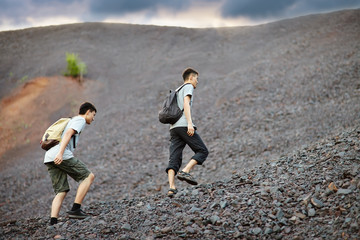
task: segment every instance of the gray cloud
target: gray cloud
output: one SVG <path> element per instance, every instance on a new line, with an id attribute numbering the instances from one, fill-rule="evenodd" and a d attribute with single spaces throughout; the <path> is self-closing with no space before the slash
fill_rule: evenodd
<path id="1" fill-rule="evenodd" d="M 223 17 L 238 17 L 242 16 L 257 20 L 266 19 L 270 17 L 275 19 L 278 18 L 296 16 L 313 12 L 331 11 L 339 9 L 360 7 L 360 0 L 277 0 L 223 0 L 223 4 L 220 10 Z M 141 11 L 145 11 L 147 15 L 155 16 L 158 9 L 163 8 L 176 12 L 181 10 L 184 11 L 191 7 L 193 3 L 198 2 L 206 3 L 209 2 L 218 2 L 218 0 L 133 0 L 105 0 L 101 1 L 97 0 L 89 0 L 89 6 L 91 14 L 103 17 L 109 16 L 120 16 L 129 13 L 135 13 Z"/>
<path id="2" fill-rule="evenodd" d="M 55 4 L 72 4 L 74 2 L 78 2 L 75 0 L 31 0 L 31 1 L 34 5 L 41 6 Z"/>
<path id="3" fill-rule="evenodd" d="M 76 16 L 78 10 L 71 7 L 75 4 L 85 0 L 0 0 L 0 25 L 4 23 L 5 21 L 9 21 L 14 24 L 25 24 L 29 21 L 27 19 L 30 17 L 46 17 L 69 16 Z"/>
<path id="4" fill-rule="evenodd" d="M 23 9 L 27 9 L 29 7 L 26 1 L 24 2 L 23 2 L 16 0 L 0 0 L 0 11 L 1 15 L 0 16 L 9 15 L 10 15 L 17 12 L 23 11 Z"/>
<path id="5" fill-rule="evenodd" d="M 34 24 L 28 21 L 29 18 L 37 19 L 48 17 L 68 17 L 79 18 L 85 21 L 101 21 L 107 17 L 121 17 L 128 13 L 135 13 L 143 11 L 147 17 L 155 17 L 160 9 L 166 9 L 171 12 L 185 11 L 194 6 L 195 3 L 201 3 L 218 2 L 223 4 L 219 10 L 223 18 L 239 17 L 243 16 L 255 21 L 267 20 L 270 18 L 274 20 L 287 17 L 291 17 L 320 12 L 333 11 L 348 8 L 360 8 L 360 0 L 261 0 L 162 0 L 66 0 L 0 0 L 0 26 L 6 23 L 19 24 Z"/>
<path id="6" fill-rule="evenodd" d="M 349 8 L 360 7 L 360 0 L 340 0 L 342 1 L 336 0 L 308 0 L 302 1 L 298 0 L 298 5 L 301 6 L 301 5 L 305 8 L 309 10 L 316 11 L 323 11 L 332 10 L 340 8 L 344 9 L 345 8 Z"/>
<path id="7" fill-rule="evenodd" d="M 145 10 L 150 12 L 154 12 L 160 7 L 169 9 L 174 11 L 186 9 L 190 2 L 190 0 L 151 0 L 153 1 L 145 0 L 130 0 L 132 1 L 124 0 L 106 0 L 102 1 L 94 0 L 90 0 L 90 11 L 95 14 L 101 14 L 120 15 L 128 13 L 132 13 Z"/>
<path id="8" fill-rule="evenodd" d="M 222 8 L 222 15 L 225 17 L 236 17 L 243 16 L 251 18 L 259 18 L 278 15 L 283 13 L 286 9 L 294 4 L 297 0 L 279 0 L 275 1 L 263 0 L 226 0 L 226 1 Z"/>
<path id="9" fill-rule="evenodd" d="M 0 24 L 2 24 L 4 18 L 6 18 L 9 22 L 9 20 L 16 23 L 20 23 L 26 19 L 26 12 L 30 7 L 27 1 L 22 2 L 17 0 L 0 0 Z"/>
<path id="10" fill-rule="evenodd" d="M 20 7 L 22 5 L 21 2 L 17 1 L 7 0 L 0 0 L 0 2 L 1 10 L 2 14 L 10 10 L 14 10 L 16 7 Z"/>
<path id="11" fill-rule="evenodd" d="M 349 8 L 356 8 L 360 7 L 360 0 L 290 0 L 278 0 L 274 1 L 264 0 L 225 0 L 224 4 L 221 11 L 223 17 L 236 17 L 243 16 L 247 17 L 251 19 L 264 19 L 270 17 L 277 18 L 281 18 L 285 16 L 294 16 L 316 12 L 329 11 L 340 9 Z"/>

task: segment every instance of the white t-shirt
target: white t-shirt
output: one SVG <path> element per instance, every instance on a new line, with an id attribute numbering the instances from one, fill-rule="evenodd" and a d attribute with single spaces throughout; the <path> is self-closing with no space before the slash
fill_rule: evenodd
<path id="1" fill-rule="evenodd" d="M 86 124 L 86 122 L 84 118 L 80 116 L 76 116 L 71 119 L 65 128 L 61 138 L 63 138 L 66 132 L 69 128 L 71 128 L 77 132 L 73 135 L 65 149 L 63 156 L 63 160 L 66 160 L 74 157 L 73 152 L 78 142 L 80 133 L 84 128 Z M 60 149 L 61 142 L 47 151 L 44 158 L 44 163 L 53 162 Z M 74 142 L 73 138 L 75 138 L 75 145 L 74 147 Z"/>
<path id="2" fill-rule="evenodd" d="M 179 108 L 182 110 L 184 109 L 184 99 L 186 96 L 190 96 L 191 97 L 190 102 L 190 112 L 191 110 L 191 109 L 193 101 L 193 94 L 194 88 L 192 84 L 185 84 L 187 85 L 183 86 L 177 94 L 177 100 Z M 175 124 L 171 125 L 170 124 L 170 129 L 172 129 L 176 127 L 187 127 L 188 125 L 184 112 L 183 112 L 182 116 Z M 194 127 L 196 126 L 193 123 Z"/>

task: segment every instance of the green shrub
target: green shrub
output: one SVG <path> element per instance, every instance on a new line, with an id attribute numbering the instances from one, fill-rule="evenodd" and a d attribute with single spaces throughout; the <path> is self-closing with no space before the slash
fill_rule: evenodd
<path id="1" fill-rule="evenodd" d="M 65 76 L 80 77 L 80 81 L 83 77 L 83 74 L 84 76 L 87 72 L 87 67 L 85 63 L 81 61 L 81 60 L 78 56 L 78 54 L 72 53 L 68 53 L 67 51 L 66 56 L 67 66 L 67 70 L 65 74 Z"/>
<path id="2" fill-rule="evenodd" d="M 23 84 L 28 80 L 28 76 L 27 75 L 23 77 L 19 80 L 18 81 L 19 84 Z"/>

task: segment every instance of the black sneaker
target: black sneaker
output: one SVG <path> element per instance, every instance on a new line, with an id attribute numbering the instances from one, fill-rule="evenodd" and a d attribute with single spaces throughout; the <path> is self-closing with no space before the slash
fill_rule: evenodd
<path id="1" fill-rule="evenodd" d="M 195 179 L 194 177 L 193 177 L 188 173 L 181 171 L 180 171 L 177 176 L 178 179 L 182 181 L 186 181 L 188 183 L 192 185 L 198 185 L 198 183 Z"/>
<path id="2" fill-rule="evenodd" d="M 81 209 L 76 209 L 78 210 L 71 210 L 67 212 L 69 214 L 69 218 L 79 219 L 83 219 L 87 217 L 88 217 L 88 215 L 84 213 Z"/>

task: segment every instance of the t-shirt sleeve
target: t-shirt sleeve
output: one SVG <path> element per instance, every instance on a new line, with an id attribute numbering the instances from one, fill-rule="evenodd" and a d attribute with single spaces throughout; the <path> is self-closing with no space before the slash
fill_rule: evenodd
<path id="1" fill-rule="evenodd" d="M 83 129 L 85 125 L 86 122 L 84 118 L 76 118 L 72 120 L 69 126 L 69 128 L 75 129 L 74 130 L 78 133 L 80 133 Z"/>
<path id="2" fill-rule="evenodd" d="M 190 84 L 188 84 L 183 87 L 184 89 L 184 98 L 187 96 L 192 96 L 193 94 L 194 87 Z"/>

